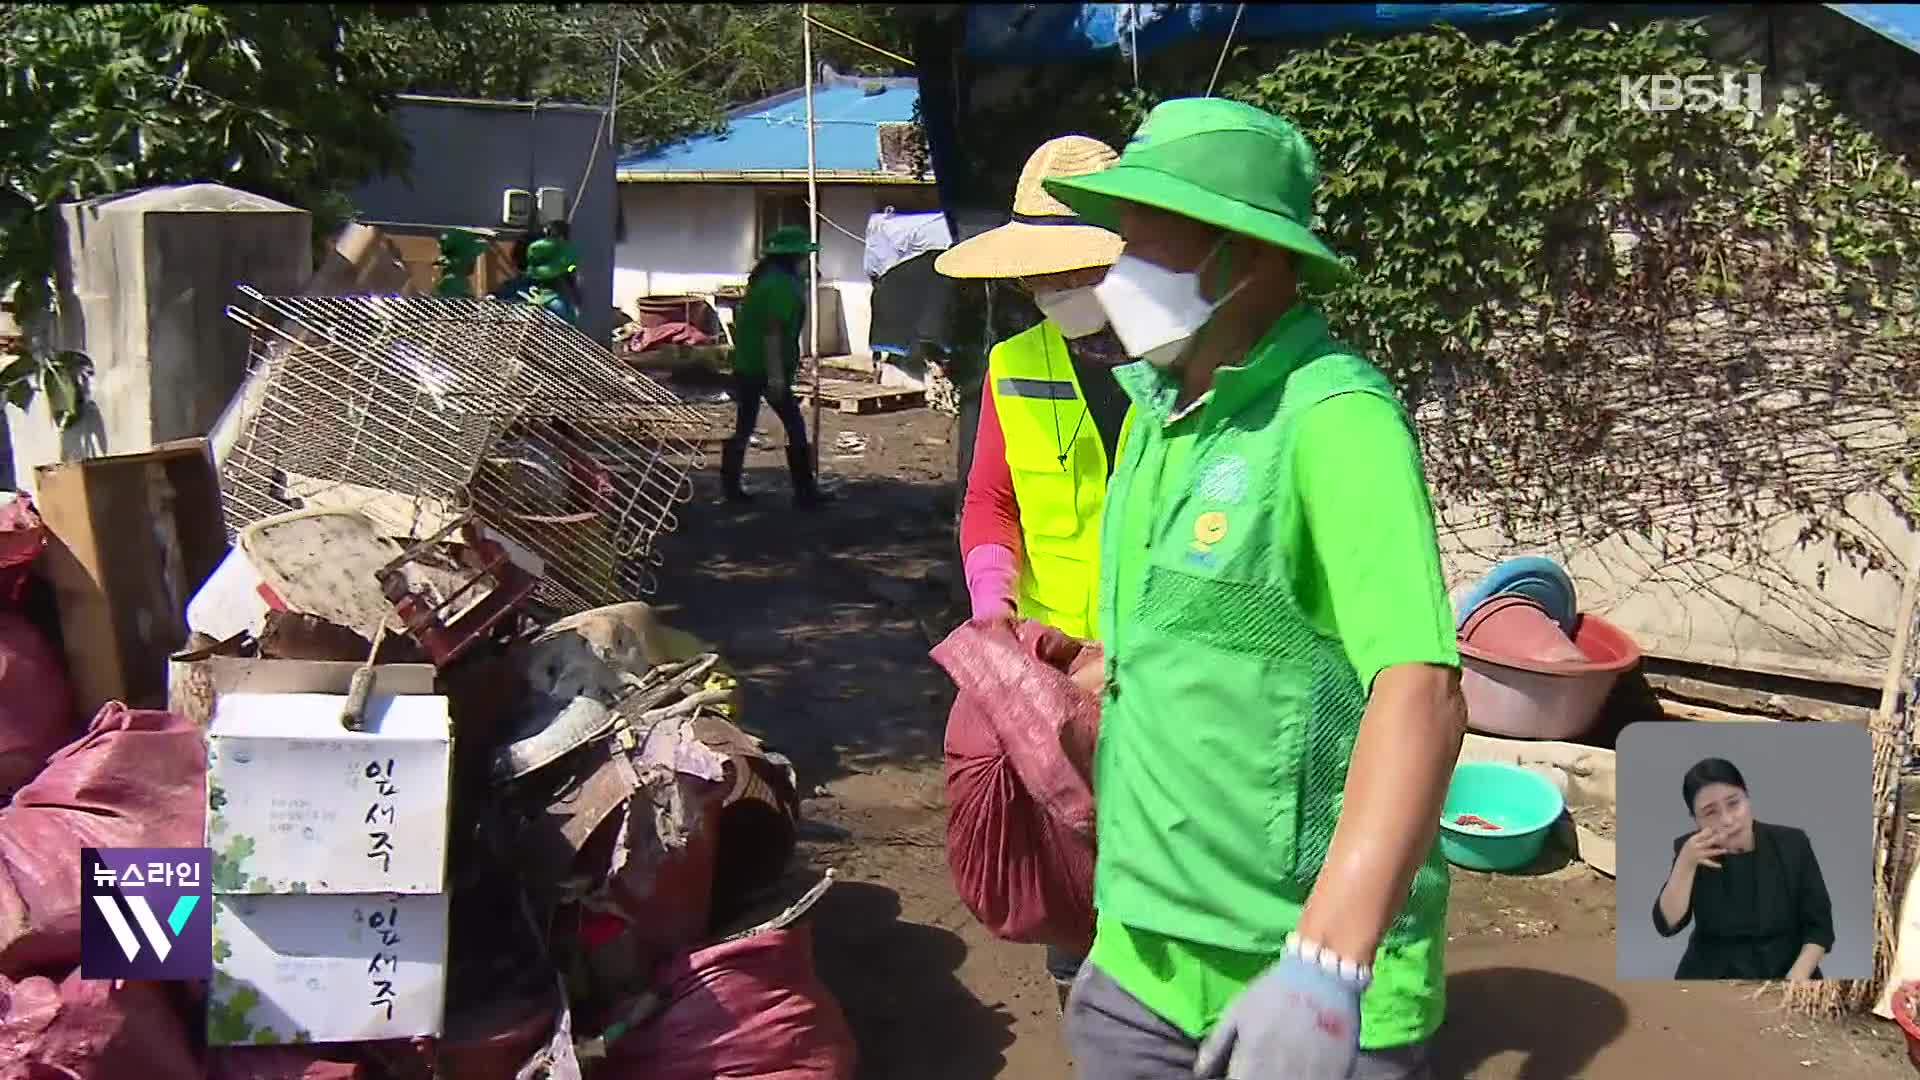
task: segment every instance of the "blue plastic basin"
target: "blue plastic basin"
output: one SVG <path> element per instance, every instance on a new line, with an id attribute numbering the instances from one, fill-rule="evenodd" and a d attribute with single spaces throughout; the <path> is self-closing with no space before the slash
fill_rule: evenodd
<path id="1" fill-rule="evenodd" d="M 1564 800 L 1556 786 L 1542 775 L 1516 765 L 1494 762 L 1470 762 L 1457 765 L 1446 795 L 1441 818 L 1440 845 L 1444 857 L 1453 864 L 1474 870 L 1499 871 L 1522 868 L 1538 857 L 1553 825 L 1565 810 Z M 1456 817 L 1471 814 L 1501 827 L 1496 833 L 1456 823 Z"/>

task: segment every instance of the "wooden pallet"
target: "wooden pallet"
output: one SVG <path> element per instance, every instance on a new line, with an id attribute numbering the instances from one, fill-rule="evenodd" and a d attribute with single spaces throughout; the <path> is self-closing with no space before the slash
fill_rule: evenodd
<path id="1" fill-rule="evenodd" d="M 829 407 L 843 414 L 864 415 L 895 411 L 924 406 L 926 398 L 925 390 L 896 387 L 885 387 L 877 384 L 828 379 L 820 381 L 822 407 Z M 811 402 L 814 392 L 812 384 L 801 383 L 795 389 L 803 401 Z"/>

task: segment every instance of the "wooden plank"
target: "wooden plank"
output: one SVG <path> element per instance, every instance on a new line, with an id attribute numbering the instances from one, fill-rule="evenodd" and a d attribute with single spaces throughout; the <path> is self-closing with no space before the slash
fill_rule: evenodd
<path id="1" fill-rule="evenodd" d="M 1780 722 L 1780 717 L 1748 713 L 1738 713 L 1676 701 L 1657 695 L 1657 699 L 1664 713 L 1673 718 L 1681 720 L 1709 722 Z"/>
<path id="2" fill-rule="evenodd" d="M 1864 707 L 1798 695 L 1784 694 L 1681 676 L 1648 672 L 1644 673 L 1648 683 L 1669 698 L 1691 702 L 1704 702 L 1736 711 L 1762 714 L 1772 718 L 1799 719 L 1828 722 L 1841 722 L 1865 727 L 1873 712 Z"/>
<path id="3" fill-rule="evenodd" d="M 866 415 L 924 406 L 926 397 L 925 390 L 846 382 L 828 379 L 821 382 L 822 403 L 844 414 Z M 806 401 L 812 401 L 814 387 L 803 383 L 796 387 L 796 392 Z"/>
<path id="4" fill-rule="evenodd" d="M 40 466 L 36 507 L 50 534 L 41 565 L 54 589 L 75 701 L 82 715 L 91 717 L 105 701 L 118 700 L 137 708 L 164 707 L 168 688 L 166 659 L 186 641 L 185 605 L 227 553 L 217 476 L 202 438 L 163 444 L 145 452 Z"/>

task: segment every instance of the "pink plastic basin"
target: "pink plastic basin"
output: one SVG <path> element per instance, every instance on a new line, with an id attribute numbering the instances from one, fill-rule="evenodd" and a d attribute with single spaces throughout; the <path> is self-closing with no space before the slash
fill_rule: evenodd
<path id="1" fill-rule="evenodd" d="M 1544 607 L 1527 597 L 1516 594 L 1502 594 L 1488 599 L 1473 610 L 1460 628 L 1458 637 L 1485 655 L 1517 658 L 1528 661 L 1553 663 L 1583 661 L 1588 659 L 1563 632 Z"/>
<path id="2" fill-rule="evenodd" d="M 1462 683 L 1470 727 L 1483 733 L 1520 738 L 1560 740 L 1576 738 L 1592 727 L 1620 675 L 1634 667 L 1641 659 L 1639 648 L 1627 634 L 1597 615 L 1581 614 L 1573 641 L 1583 660 L 1549 661 L 1519 657 L 1462 639 L 1458 643 L 1463 662 Z"/>

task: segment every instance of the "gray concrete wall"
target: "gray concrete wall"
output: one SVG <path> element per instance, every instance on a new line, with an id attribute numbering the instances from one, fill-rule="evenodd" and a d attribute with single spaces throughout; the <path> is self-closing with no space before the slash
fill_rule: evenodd
<path id="1" fill-rule="evenodd" d="M 413 149 L 411 177 L 385 176 L 356 190 L 353 199 L 361 220 L 437 227 L 505 228 L 501 220 L 502 192 L 512 187 L 534 192 L 543 185 L 565 189 L 572 209 L 572 239 L 580 259 L 578 276 L 582 292 L 581 328 L 599 341 L 610 342 L 613 325 L 613 277 L 616 211 L 614 174 L 615 156 L 604 126 L 604 108 L 573 104 L 482 102 L 403 96 L 396 108 L 396 120 Z"/>
<path id="2" fill-rule="evenodd" d="M 56 256 L 62 320 L 52 331 L 51 348 L 81 350 L 93 363 L 87 412 L 73 429 L 60 431 L 40 394 L 25 411 L 7 405 L 7 431 L 17 485 L 32 491 L 34 467 L 48 463 L 147 450 L 159 442 L 206 435 L 243 379 L 248 362 L 246 333 L 224 316 L 239 284 L 249 284 L 268 294 L 296 293 L 312 273 L 312 222 L 308 212 L 222 185 L 193 184 L 157 188 L 61 206 Z"/>

